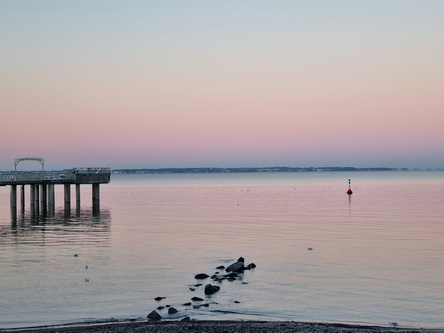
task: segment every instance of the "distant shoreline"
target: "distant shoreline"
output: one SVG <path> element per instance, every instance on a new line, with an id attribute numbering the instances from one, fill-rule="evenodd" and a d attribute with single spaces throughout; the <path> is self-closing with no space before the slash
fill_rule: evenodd
<path id="1" fill-rule="evenodd" d="M 157 174 L 186 173 L 259 173 L 282 172 L 329 172 L 333 171 L 340 172 L 373 171 L 406 171 L 412 169 L 404 168 L 389 168 L 385 167 L 367 168 L 345 167 L 231 167 L 227 168 L 213 167 L 199 167 L 195 168 L 155 168 L 127 169 L 114 169 L 111 173 L 118 174 Z"/>

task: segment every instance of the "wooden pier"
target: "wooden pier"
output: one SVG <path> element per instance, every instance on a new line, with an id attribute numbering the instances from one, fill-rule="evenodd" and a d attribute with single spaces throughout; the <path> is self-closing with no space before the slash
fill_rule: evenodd
<path id="1" fill-rule="evenodd" d="M 15 160 L 15 167 L 20 161 L 29 160 L 38 160 L 42 165 L 42 170 L 39 172 L 21 172 L 15 171 L 0 173 L 0 186 L 10 186 L 10 198 L 11 216 L 14 218 L 17 214 L 17 187 L 20 187 L 20 207 L 23 212 L 25 209 L 25 186 L 29 186 L 29 201 L 31 214 L 38 214 L 41 212 L 50 216 L 54 216 L 55 210 L 55 193 L 54 189 L 55 185 L 64 185 L 64 207 L 65 211 L 69 211 L 71 207 L 71 185 L 75 185 L 76 193 L 76 207 L 79 211 L 81 198 L 80 185 L 88 184 L 92 185 L 92 203 L 93 213 L 99 212 L 100 208 L 100 184 L 106 184 L 110 182 L 111 168 L 105 168 L 90 167 L 80 168 L 75 168 L 68 171 L 54 172 L 44 172 L 44 160 L 39 158 L 23 158 Z"/>

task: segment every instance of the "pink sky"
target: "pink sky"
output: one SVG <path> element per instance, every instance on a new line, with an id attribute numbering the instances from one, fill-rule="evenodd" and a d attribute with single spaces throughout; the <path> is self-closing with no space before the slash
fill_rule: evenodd
<path id="1" fill-rule="evenodd" d="M 68 168 L 78 166 L 108 166 L 114 168 L 142 168 L 204 166 L 279 166 L 444 167 L 444 62 L 443 1 L 374 1 L 367 3 L 351 1 L 269 2 L 248 1 L 213 3 L 201 1 L 182 2 L 104 1 L 39 1 L 27 2 L 8 0 L 0 3 L 0 44 L 2 48 L 0 67 L 0 109 L 1 115 L 0 148 L 0 170 L 14 169 L 13 158 L 29 156 L 44 157 L 47 169 Z"/>

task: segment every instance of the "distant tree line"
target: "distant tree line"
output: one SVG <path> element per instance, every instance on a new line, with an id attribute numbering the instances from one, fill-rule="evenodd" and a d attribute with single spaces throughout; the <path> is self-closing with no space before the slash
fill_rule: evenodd
<path id="1" fill-rule="evenodd" d="M 197 168 L 163 168 L 151 169 L 147 168 L 143 169 L 114 169 L 112 173 L 131 174 L 153 174 L 184 173 L 248 173 L 271 172 L 309 172 L 332 171 L 383 171 L 406 170 L 408 169 L 388 168 L 384 167 L 370 168 L 342 167 L 237 167 L 227 168 L 199 167 Z"/>

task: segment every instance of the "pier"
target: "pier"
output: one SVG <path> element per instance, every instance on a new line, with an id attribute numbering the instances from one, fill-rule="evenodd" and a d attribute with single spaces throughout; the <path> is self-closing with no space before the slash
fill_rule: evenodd
<path id="1" fill-rule="evenodd" d="M 54 189 L 55 185 L 64 185 L 64 206 L 65 212 L 69 212 L 71 208 L 71 185 L 75 185 L 75 197 L 77 210 L 80 211 L 81 194 L 80 185 L 92 185 L 92 205 L 93 213 L 98 213 L 100 209 L 100 184 L 106 184 L 110 182 L 111 169 L 106 167 L 102 168 L 96 167 L 88 167 L 76 168 L 66 171 L 50 172 L 44 171 L 44 159 L 40 158 L 21 158 L 15 160 L 15 171 L 5 172 L 0 172 L 0 186 L 10 186 L 10 199 L 11 215 L 14 219 L 17 215 L 17 208 L 18 204 L 17 195 L 17 189 L 19 186 L 20 192 L 19 199 L 21 211 L 25 211 L 25 204 L 26 198 L 25 191 L 25 187 L 29 185 L 29 202 L 31 214 L 37 216 L 40 212 L 49 216 L 54 216 L 55 210 L 55 193 Z M 30 172 L 17 172 L 17 165 L 22 161 L 38 161 L 42 166 L 42 170 Z"/>

